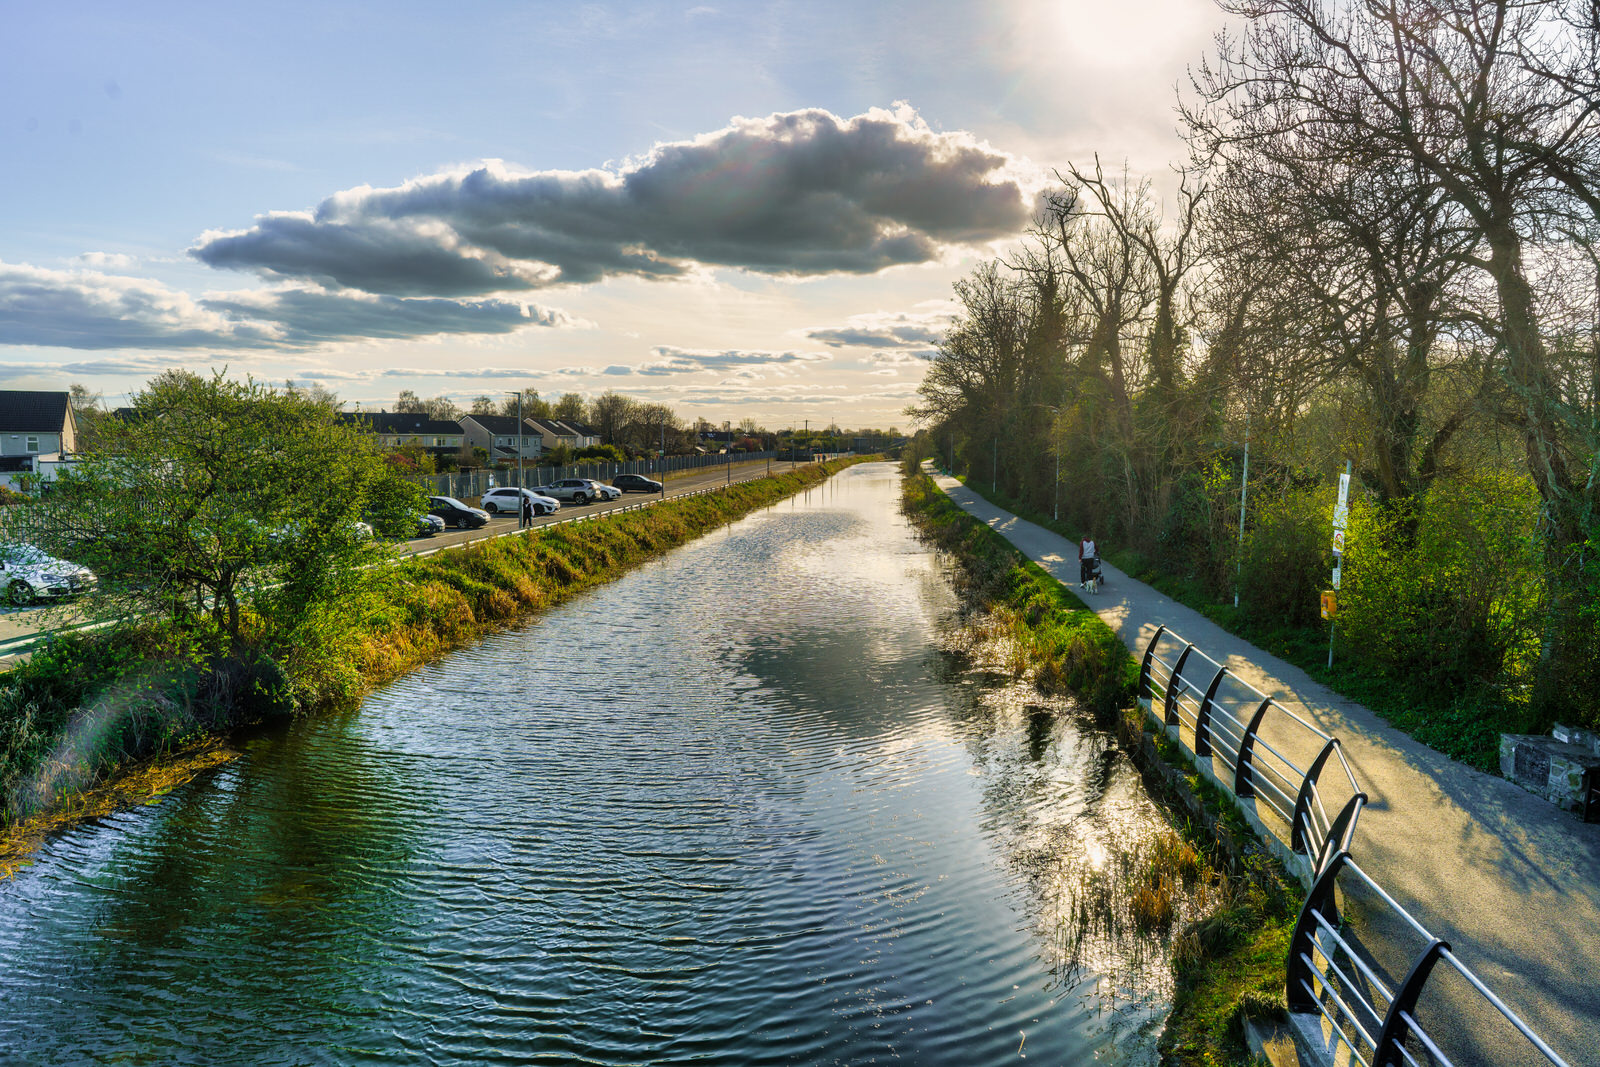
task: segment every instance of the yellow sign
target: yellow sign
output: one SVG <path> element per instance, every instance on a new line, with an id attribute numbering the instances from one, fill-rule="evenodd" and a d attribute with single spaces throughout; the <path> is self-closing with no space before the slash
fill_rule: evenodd
<path id="1" fill-rule="evenodd" d="M 1336 601 L 1337 593 L 1332 590 L 1324 590 L 1321 594 L 1321 619 L 1332 619 L 1336 616 L 1337 606 Z"/>

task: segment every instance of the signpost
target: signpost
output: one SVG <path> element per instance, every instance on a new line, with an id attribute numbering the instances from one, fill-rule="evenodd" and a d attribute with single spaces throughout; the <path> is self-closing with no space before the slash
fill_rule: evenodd
<path id="1" fill-rule="evenodd" d="M 1322 600 L 1322 617 L 1330 619 L 1330 637 L 1327 666 L 1331 669 L 1333 661 L 1334 631 L 1336 627 L 1336 593 L 1340 589 L 1342 573 L 1342 560 L 1348 523 L 1348 499 L 1352 468 L 1351 462 L 1347 461 L 1346 470 L 1340 477 L 1337 501 L 1333 513 L 1332 558 L 1333 562 L 1331 580 L 1332 590 L 1324 594 Z"/>

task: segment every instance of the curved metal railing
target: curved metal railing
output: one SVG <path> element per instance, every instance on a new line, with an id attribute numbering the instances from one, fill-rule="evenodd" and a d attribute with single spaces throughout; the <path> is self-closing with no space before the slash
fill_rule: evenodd
<path id="1" fill-rule="evenodd" d="M 1228 668 L 1163 626 L 1159 627 L 1146 646 L 1140 669 L 1139 695 L 1153 717 L 1189 752 L 1198 766 L 1232 794 L 1244 809 L 1294 852 L 1306 856 L 1313 878 L 1337 852 L 1347 849 L 1367 798 L 1358 785 L 1338 740 L 1232 673 Z M 1323 780 L 1334 762 L 1343 773 L 1336 786 Z"/>

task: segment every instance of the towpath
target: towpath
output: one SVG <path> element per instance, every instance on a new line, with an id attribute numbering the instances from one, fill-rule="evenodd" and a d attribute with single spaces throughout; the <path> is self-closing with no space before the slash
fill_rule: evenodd
<path id="1" fill-rule="evenodd" d="M 1357 863 L 1441 939 L 1570 1064 L 1600 1065 L 1600 824 L 1586 824 L 1507 781 L 1451 760 L 1393 728 L 1370 710 L 1326 688 L 1299 669 L 1225 631 L 1199 613 L 1103 564 L 1106 583 L 1100 595 L 1088 598 L 1090 605 L 1133 651 L 1140 654 L 1158 626 L 1165 625 L 1261 690 L 1338 738 L 1369 801 L 1350 849 Z M 1077 588 L 1076 544 L 993 505 L 952 478 L 936 474 L 940 489 L 1063 583 Z"/>

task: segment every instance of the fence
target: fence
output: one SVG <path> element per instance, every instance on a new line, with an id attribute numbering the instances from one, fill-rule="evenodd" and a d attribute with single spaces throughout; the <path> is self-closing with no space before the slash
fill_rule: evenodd
<path id="1" fill-rule="evenodd" d="M 1148 643 L 1140 666 L 1140 701 L 1173 739 L 1189 751 L 1200 771 L 1236 798 L 1240 810 L 1308 886 L 1336 853 L 1347 848 L 1367 798 L 1358 786 L 1338 740 L 1268 697 L 1167 628 L 1160 626 Z M 1323 778 L 1335 761 L 1344 774 L 1327 783 Z"/>
<path id="2" fill-rule="evenodd" d="M 1286 854 L 1307 867 L 1308 894 L 1292 934 L 1287 963 L 1286 998 L 1303 1037 L 1334 1062 L 1371 1067 L 1424 1067 L 1521 1063 L 1569 1066 L 1440 939 L 1436 938 L 1351 859 L 1350 844 L 1366 801 L 1337 739 L 1254 688 L 1181 637 L 1160 626 L 1148 642 L 1141 664 L 1139 698 L 1149 715 L 1192 756 L 1198 769 L 1232 794 L 1240 810 Z M 1345 796 L 1349 792 L 1330 820 L 1324 794 Z M 1326 775 L 1335 759 L 1344 775 Z"/>
<path id="3" fill-rule="evenodd" d="M 638 474 L 657 478 L 678 471 L 719 467 L 746 462 L 779 460 L 779 452 L 767 452 L 673 456 L 620 463 L 584 463 L 564 466 L 524 467 L 521 479 L 515 466 L 505 470 L 482 469 L 412 476 L 412 480 L 433 495 L 445 495 L 460 498 L 479 496 L 496 486 L 544 486 L 564 478 L 590 478 L 609 481 L 621 473 Z"/>

